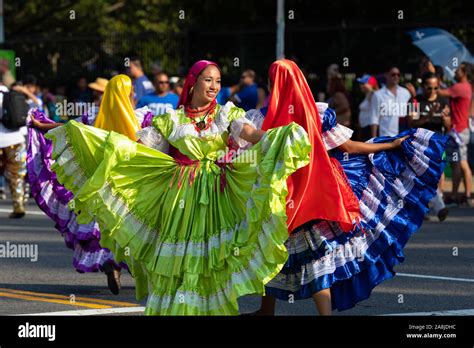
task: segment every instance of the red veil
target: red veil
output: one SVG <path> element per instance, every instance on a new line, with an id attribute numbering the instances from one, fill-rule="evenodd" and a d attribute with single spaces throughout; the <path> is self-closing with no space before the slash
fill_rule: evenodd
<path id="1" fill-rule="evenodd" d="M 262 128 L 264 130 L 285 125 L 294 122 L 304 127 L 308 134 L 312 145 L 311 158 L 310 164 L 293 173 L 288 179 L 287 214 L 288 218 L 287 223 L 290 232 L 310 220 L 321 219 L 339 222 L 345 231 L 350 231 L 360 214 L 358 201 L 351 188 L 339 163 L 335 160 L 330 159 L 323 143 L 321 135 L 321 123 L 317 108 L 311 91 L 302 72 L 294 62 L 289 60 L 279 60 L 270 65 L 269 76 L 273 87 L 270 102 Z"/>

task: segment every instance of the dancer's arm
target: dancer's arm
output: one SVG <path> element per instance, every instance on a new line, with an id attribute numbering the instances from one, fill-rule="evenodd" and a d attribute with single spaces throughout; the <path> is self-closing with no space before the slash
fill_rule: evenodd
<path id="1" fill-rule="evenodd" d="M 253 144 L 257 143 L 262 137 L 265 133 L 265 131 L 259 130 L 258 130 L 247 124 L 245 124 L 242 128 L 242 130 L 239 137 Z"/>
<path id="2" fill-rule="evenodd" d="M 392 150 L 400 148 L 403 141 L 410 136 L 404 136 L 406 137 L 399 138 L 390 143 L 379 143 L 375 144 L 349 140 L 344 143 L 338 147 L 342 151 L 351 154 L 365 154 L 376 153 L 381 151 L 385 151 Z"/>
<path id="3" fill-rule="evenodd" d="M 65 124 L 61 123 L 43 123 L 37 120 L 31 115 L 31 126 L 40 130 L 47 131 L 48 131 L 51 129 L 56 128 Z"/>

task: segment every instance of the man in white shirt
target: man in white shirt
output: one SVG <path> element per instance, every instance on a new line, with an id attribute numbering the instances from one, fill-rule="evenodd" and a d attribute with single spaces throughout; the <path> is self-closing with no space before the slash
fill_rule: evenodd
<path id="1" fill-rule="evenodd" d="M 3 172 L 9 184 L 11 192 L 13 204 L 13 211 L 10 215 L 10 218 L 22 218 L 25 214 L 25 190 L 24 185 L 26 173 L 26 152 L 25 139 L 20 130 L 11 130 L 6 128 L 1 122 L 1 118 L 3 114 L 3 109 L 2 109 L 4 93 L 8 92 L 8 88 L 4 85 L 0 85 L 0 168 Z"/>
<path id="2" fill-rule="evenodd" d="M 399 134 L 399 119 L 405 117 L 408 113 L 408 107 L 411 96 L 409 92 L 406 88 L 399 86 L 400 78 L 400 70 L 395 66 L 390 66 L 385 70 L 386 85 L 374 93 L 373 100 L 371 107 L 369 121 L 372 137 L 381 136 L 394 136 Z"/>

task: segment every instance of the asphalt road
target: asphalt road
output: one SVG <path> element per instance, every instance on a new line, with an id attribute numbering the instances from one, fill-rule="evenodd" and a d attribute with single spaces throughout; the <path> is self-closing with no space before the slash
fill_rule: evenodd
<path id="1" fill-rule="evenodd" d="M 34 244 L 38 246 L 38 259 L 0 258 L 0 315 L 32 314 L 71 311 L 70 314 L 103 314 L 111 311 L 118 315 L 142 315 L 140 307 L 146 303 L 135 301 L 133 278 L 125 272 L 122 276 L 122 292 L 116 297 L 108 291 L 105 275 L 100 273 L 79 274 L 72 267 L 72 251 L 66 248 L 60 234 L 54 229 L 53 224 L 32 202 L 29 206 L 29 213 L 23 220 L 8 220 L 8 213 L 11 208 L 9 201 L 0 201 L 0 243 Z M 375 288 L 370 299 L 359 303 L 355 308 L 342 312 L 335 312 L 334 315 L 376 315 L 409 313 L 440 314 L 474 314 L 474 208 L 453 208 L 446 222 L 440 223 L 428 220 L 412 238 L 405 249 L 406 258 L 404 263 L 396 268 L 398 275 Z M 277 315 L 315 315 L 316 311 L 311 299 L 292 303 L 278 302 Z M 259 297 L 249 296 L 240 300 L 241 312 L 249 312 L 257 309 L 259 305 Z"/>

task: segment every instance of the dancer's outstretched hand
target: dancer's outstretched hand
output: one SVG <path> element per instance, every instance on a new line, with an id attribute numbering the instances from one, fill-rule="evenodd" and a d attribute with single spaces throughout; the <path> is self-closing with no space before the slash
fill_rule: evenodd
<path id="1" fill-rule="evenodd" d="M 34 128 L 41 129 L 41 127 L 42 123 L 39 121 L 35 119 L 33 115 L 30 115 L 31 122 L 31 126 Z"/>
<path id="2" fill-rule="evenodd" d="M 402 142 L 408 138 L 409 138 L 408 134 L 407 136 L 405 136 L 401 138 L 399 138 L 393 141 L 392 144 L 394 149 L 397 149 L 401 147 Z"/>
<path id="3" fill-rule="evenodd" d="M 33 115 L 30 115 L 31 123 L 31 127 L 38 129 L 42 131 L 48 131 L 55 128 L 64 125 L 61 123 L 43 123 L 35 119 Z"/>

